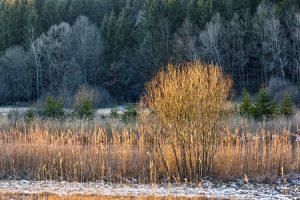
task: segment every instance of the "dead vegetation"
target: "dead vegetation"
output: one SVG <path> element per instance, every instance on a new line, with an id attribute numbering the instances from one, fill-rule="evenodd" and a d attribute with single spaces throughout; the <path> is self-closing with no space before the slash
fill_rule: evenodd
<path id="1" fill-rule="evenodd" d="M 174 144 L 178 160 L 190 161 L 190 154 L 180 155 L 180 144 L 174 136 L 159 143 L 161 148 L 160 154 L 152 149 L 153 141 L 149 139 L 149 134 L 158 134 L 161 130 L 154 132 L 151 126 L 126 127 L 113 129 L 98 126 L 91 128 L 86 124 L 79 128 L 49 128 L 49 124 L 43 124 L 36 121 L 30 128 L 20 127 L 0 131 L 0 175 L 1 179 L 11 178 L 41 180 L 93 181 L 97 180 L 115 182 L 124 182 L 126 178 L 139 183 L 154 183 L 170 181 L 177 182 L 185 179 L 194 182 L 198 182 L 202 180 L 194 173 L 192 178 L 190 173 L 178 175 L 178 168 L 176 158 L 174 154 Z M 233 133 L 228 129 L 221 129 L 218 140 L 208 175 L 220 179 L 231 180 L 237 178 L 243 178 L 245 173 L 251 181 L 270 180 L 279 176 L 282 167 L 287 174 L 300 172 L 300 145 L 298 140 L 292 141 L 290 133 L 285 129 L 280 132 L 266 131 L 262 130 L 256 133 L 245 132 L 237 130 Z M 195 170 L 188 162 L 186 167 L 188 172 Z M 190 145 L 197 145 L 191 141 Z M 181 161 L 178 166 L 182 168 Z"/>

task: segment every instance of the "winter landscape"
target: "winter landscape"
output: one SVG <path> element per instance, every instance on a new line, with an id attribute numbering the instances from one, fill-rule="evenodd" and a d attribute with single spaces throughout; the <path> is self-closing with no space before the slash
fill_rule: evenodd
<path id="1" fill-rule="evenodd" d="M 0 200 L 45 200 L 178 199 L 300 199 L 300 0 L 84 0 L 0 0 Z"/>

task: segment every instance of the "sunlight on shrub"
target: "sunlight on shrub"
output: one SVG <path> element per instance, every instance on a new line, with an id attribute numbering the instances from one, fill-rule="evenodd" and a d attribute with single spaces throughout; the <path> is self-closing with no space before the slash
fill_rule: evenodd
<path id="1" fill-rule="evenodd" d="M 222 120 L 225 106 L 232 83 L 229 77 L 224 76 L 220 68 L 214 65 L 207 65 L 200 62 L 194 62 L 176 66 L 168 65 L 166 69 L 161 71 L 147 84 L 146 89 L 147 93 L 143 101 L 153 114 L 162 130 L 153 134 L 152 140 L 157 146 L 156 150 L 159 155 L 162 155 L 161 143 L 165 142 L 171 145 L 176 162 L 177 174 L 178 178 L 189 177 L 202 177 L 209 173 L 211 166 L 218 139 L 218 125 Z M 165 168 L 169 167 L 166 160 L 161 156 L 162 162 L 165 163 Z"/>
<path id="2" fill-rule="evenodd" d="M 74 100 L 73 105 L 80 104 L 88 98 L 89 99 L 90 99 L 93 104 L 93 106 L 97 107 L 106 106 L 110 105 L 113 101 L 108 91 L 103 88 L 99 87 L 100 88 L 95 88 L 88 85 L 82 85 L 80 86 L 79 86 L 74 96 Z"/>

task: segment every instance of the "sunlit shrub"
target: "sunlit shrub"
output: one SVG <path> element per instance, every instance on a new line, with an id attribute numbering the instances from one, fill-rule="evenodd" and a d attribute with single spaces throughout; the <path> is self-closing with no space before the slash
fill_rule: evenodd
<path id="1" fill-rule="evenodd" d="M 231 79 L 223 75 L 222 70 L 217 66 L 204 64 L 200 62 L 193 62 L 178 66 L 168 65 L 167 68 L 159 72 L 146 86 L 146 95 L 143 101 L 153 114 L 152 118 L 156 118 L 157 123 L 162 130 L 154 134 L 152 138 L 153 143 L 157 145 L 156 149 L 158 154 L 162 154 L 160 147 L 162 142 L 172 145 L 174 158 L 176 158 L 177 176 L 184 177 L 193 177 L 198 176 L 202 177 L 209 173 L 211 166 L 218 139 L 218 125 L 222 120 L 224 115 L 229 92 L 232 85 Z M 167 161 L 161 156 L 162 161 L 167 169 Z M 180 150 L 177 149 L 178 145 Z"/>

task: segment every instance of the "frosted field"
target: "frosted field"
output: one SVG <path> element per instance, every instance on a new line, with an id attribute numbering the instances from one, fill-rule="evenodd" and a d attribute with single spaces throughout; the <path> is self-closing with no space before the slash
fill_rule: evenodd
<path id="1" fill-rule="evenodd" d="M 28 107 L 0 107 L 0 117 L 1 115 L 5 117 L 10 113 L 13 112 L 24 113 L 29 109 L 31 109 Z M 111 108 L 105 108 L 101 109 L 96 109 L 96 113 L 95 111 L 96 116 L 101 116 L 109 115 Z M 123 106 L 119 106 L 117 107 L 120 113 L 124 111 L 125 107 Z M 63 109 L 67 112 L 69 112 L 72 110 L 68 109 Z"/>
<path id="2" fill-rule="evenodd" d="M 47 193 L 61 195 L 101 195 L 118 196 L 116 195 L 125 196 L 147 196 L 151 195 L 164 196 L 169 195 L 179 197 L 208 197 L 221 198 L 244 199 L 300 199 L 300 176 L 296 176 L 294 180 L 290 180 L 284 187 L 279 179 L 277 183 L 271 184 L 244 184 L 242 180 L 228 183 L 216 183 L 212 181 L 204 181 L 201 186 L 173 185 L 175 184 L 157 185 L 131 184 L 130 183 L 124 184 L 96 183 L 58 182 L 48 181 L 41 182 L 37 181 L 20 181 L 12 180 L 0 181 L 0 193 L 19 193 L 27 195 L 30 194 L 36 194 Z"/>
<path id="3" fill-rule="evenodd" d="M 13 107 L 0 107 L 0 113 L 2 116 L 6 116 L 11 112 L 16 111 L 22 113 L 26 112 L 29 108 L 25 107 L 17 107 L 19 108 Z"/>

